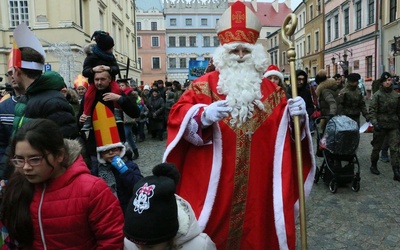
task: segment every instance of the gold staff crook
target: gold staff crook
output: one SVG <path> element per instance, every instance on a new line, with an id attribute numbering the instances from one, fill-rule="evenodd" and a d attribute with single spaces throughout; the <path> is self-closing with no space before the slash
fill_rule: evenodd
<path id="1" fill-rule="evenodd" d="M 299 116 L 295 116 L 294 119 L 295 145 L 296 149 L 297 165 L 298 178 L 299 198 L 300 220 L 301 249 L 306 250 L 307 248 L 306 218 L 305 217 L 305 201 L 303 175 L 302 152 L 301 148 L 300 127 Z M 287 55 L 290 66 L 290 80 L 291 84 L 292 98 L 295 98 L 297 95 L 297 91 L 295 62 L 296 54 L 294 44 L 288 37 L 293 35 L 297 25 L 297 16 L 291 12 L 285 19 L 281 29 L 281 35 L 284 43 L 289 47 L 287 51 Z"/>

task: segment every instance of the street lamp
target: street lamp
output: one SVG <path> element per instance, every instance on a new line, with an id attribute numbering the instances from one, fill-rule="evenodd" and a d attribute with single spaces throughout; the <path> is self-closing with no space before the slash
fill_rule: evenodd
<path id="1" fill-rule="evenodd" d="M 335 60 L 336 58 L 334 56 L 330 59 L 332 60 L 332 64 L 335 65 Z"/>

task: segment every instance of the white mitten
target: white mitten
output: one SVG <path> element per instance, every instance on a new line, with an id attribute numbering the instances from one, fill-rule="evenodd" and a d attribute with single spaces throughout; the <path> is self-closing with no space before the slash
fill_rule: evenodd
<path id="1" fill-rule="evenodd" d="M 298 116 L 305 116 L 307 112 L 305 102 L 303 98 L 299 96 L 296 97 L 292 99 L 291 97 L 288 101 L 289 111 L 291 117 Z"/>
<path id="2" fill-rule="evenodd" d="M 209 126 L 215 122 L 217 122 L 224 118 L 229 116 L 229 112 L 231 112 L 233 108 L 229 107 L 228 107 L 226 99 L 221 101 L 217 101 L 204 108 L 204 112 L 202 113 L 201 120 L 202 125 L 206 127 Z"/>

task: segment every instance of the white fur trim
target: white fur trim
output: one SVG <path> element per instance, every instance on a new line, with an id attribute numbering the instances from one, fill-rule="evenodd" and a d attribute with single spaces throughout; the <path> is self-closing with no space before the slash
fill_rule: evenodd
<path id="1" fill-rule="evenodd" d="M 117 142 L 119 143 L 110 144 L 102 146 L 96 148 L 97 154 L 98 162 L 101 163 L 105 164 L 106 163 L 104 159 L 102 159 L 100 152 L 104 151 L 105 150 L 118 147 L 122 147 L 121 154 L 120 152 L 120 157 L 122 157 L 125 155 L 126 151 L 126 148 L 121 142 Z"/>
<path id="2" fill-rule="evenodd" d="M 279 77 L 280 78 L 282 83 L 284 83 L 284 77 L 282 73 L 278 71 L 274 70 L 270 70 L 268 71 L 264 74 L 264 78 L 267 78 L 269 76 L 275 75 Z"/>
<path id="3" fill-rule="evenodd" d="M 289 123 L 288 106 L 287 106 L 282 117 L 279 127 L 277 137 L 275 144 L 275 151 L 273 171 L 273 200 L 274 206 L 275 226 L 279 244 L 280 249 L 288 249 L 287 236 L 285 226 L 284 207 L 282 195 L 282 184 L 281 180 L 282 176 L 282 169 L 283 153 L 284 145 L 286 138 L 286 132 L 288 128 Z M 307 177 L 305 181 L 304 188 L 305 198 L 308 198 L 311 188 L 313 184 L 315 172 L 315 161 L 312 141 L 311 134 L 309 130 L 309 126 L 308 119 L 306 119 L 304 128 L 308 142 L 310 151 L 309 152 L 312 161 L 311 163 L 312 165 L 311 170 Z M 295 208 L 295 219 L 299 214 L 299 200 L 296 201 Z"/>
<path id="4" fill-rule="evenodd" d="M 198 222 L 201 230 L 204 230 L 206 226 L 211 213 L 216 194 L 221 172 L 222 160 L 222 138 L 220 129 L 218 123 L 213 123 L 213 154 L 211 174 L 209 182 L 206 196 L 203 208 L 199 216 Z M 208 106 L 204 104 L 196 104 L 189 109 L 184 118 L 181 124 L 178 132 L 176 136 L 167 147 L 164 153 L 163 160 L 161 161 L 165 162 L 168 156 L 181 139 L 183 135 L 187 125 L 190 119 L 192 119 L 193 115 L 198 112 L 201 107 Z"/>

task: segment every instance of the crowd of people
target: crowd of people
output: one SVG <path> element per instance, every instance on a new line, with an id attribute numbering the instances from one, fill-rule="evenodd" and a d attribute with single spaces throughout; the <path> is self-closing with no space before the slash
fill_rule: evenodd
<path id="1" fill-rule="evenodd" d="M 91 43 L 85 46 L 86 57 L 82 72 L 75 80 L 73 89 L 68 88 L 60 74 L 54 71 L 42 72 L 46 55 L 38 40 L 24 23 L 14 30 L 15 47 L 11 52 L 7 73 L 8 81 L 13 90 L 9 98 L 3 98 L 0 103 L 0 166 L 1 192 L 0 220 L 2 249 L 212 249 L 296 249 L 296 218 L 299 212 L 299 180 L 303 180 L 304 195 L 309 196 L 314 179 L 315 163 L 312 133 L 315 129 L 313 119 L 316 111 L 320 111 L 327 123 L 334 115 L 346 115 L 360 124 L 360 114 L 374 125 L 371 160 L 371 173 L 379 174 L 377 163 L 386 139 L 395 180 L 400 181 L 399 147 L 400 97 L 393 89 L 391 75 L 385 71 L 379 80 L 380 86 L 373 96 L 368 109 L 358 83 L 361 77 L 356 73 L 348 74 L 344 82 L 340 74 L 330 78 L 325 70 L 320 70 L 315 77 L 315 85 L 309 84 L 307 72 L 298 69 L 292 83 L 297 85 L 298 96 L 292 96 L 291 87 L 285 84 L 283 75 L 277 66 L 269 65 L 263 47 L 256 43 L 261 27 L 255 14 L 239 0 L 228 8 L 221 17 L 216 28 L 221 44 L 215 52 L 206 73 L 196 80 L 183 86 L 177 81 L 155 81 L 152 85 L 130 86 L 130 79 L 122 79 L 113 53 L 114 39 L 105 31 L 95 31 Z M 153 168 L 152 175 L 144 177 L 135 161 L 139 157 L 140 144 L 148 136 L 161 141 L 167 136 L 163 162 Z M 296 157 L 302 157 L 303 169 L 302 178 L 298 178 Z M 299 138 L 303 154 L 297 154 L 294 138 Z M 232 23 L 231 18 L 239 13 L 244 19 Z M 298 117 L 300 131 L 295 131 L 293 124 Z M 242 36 L 232 35 L 239 30 Z"/>

